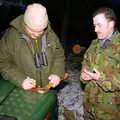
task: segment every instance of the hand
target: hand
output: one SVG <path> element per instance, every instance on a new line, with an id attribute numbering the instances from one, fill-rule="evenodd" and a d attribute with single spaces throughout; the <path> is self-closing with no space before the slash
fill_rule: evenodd
<path id="1" fill-rule="evenodd" d="M 32 79 L 28 77 L 26 77 L 28 78 L 24 80 L 22 84 L 23 89 L 28 90 L 36 87 L 36 80 Z"/>
<path id="2" fill-rule="evenodd" d="M 95 69 L 93 69 L 93 72 L 89 72 L 87 69 L 83 69 L 81 74 L 81 78 L 85 80 L 89 80 L 87 81 L 92 80 L 98 80 L 100 77 L 100 73 Z"/>
<path id="3" fill-rule="evenodd" d="M 47 78 L 51 81 L 48 83 L 52 83 L 53 85 L 53 87 L 55 87 L 60 84 L 60 80 L 61 81 L 59 76 L 57 75 L 52 74 Z"/>

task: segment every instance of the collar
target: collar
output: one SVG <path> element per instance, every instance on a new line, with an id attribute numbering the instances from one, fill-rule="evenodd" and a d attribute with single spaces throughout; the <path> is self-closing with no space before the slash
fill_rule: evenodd
<path id="1" fill-rule="evenodd" d="M 101 40 L 100 39 L 96 39 L 97 43 L 98 41 L 102 41 L 100 43 L 100 48 L 104 47 L 112 40 L 113 40 L 118 32 L 116 29 L 109 38 Z"/>

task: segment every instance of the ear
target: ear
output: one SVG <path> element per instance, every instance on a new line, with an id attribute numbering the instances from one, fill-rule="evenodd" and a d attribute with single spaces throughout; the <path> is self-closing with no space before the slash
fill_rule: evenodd
<path id="1" fill-rule="evenodd" d="M 111 28 L 114 28 L 115 26 L 115 21 L 110 21 L 109 24 Z"/>

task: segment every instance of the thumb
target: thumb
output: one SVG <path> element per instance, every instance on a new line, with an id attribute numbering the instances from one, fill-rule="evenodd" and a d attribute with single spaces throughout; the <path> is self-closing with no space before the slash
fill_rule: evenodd
<path id="1" fill-rule="evenodd" d="M 50 81 L 52 79 L 52 75 L 51 74 L 48 78 Z"/>
<path id="2" fill-rule="evenodd" d="M 93 72 L 97 74 L 101 74 L 100 73 L 97 69 L 93 68 Z"/>

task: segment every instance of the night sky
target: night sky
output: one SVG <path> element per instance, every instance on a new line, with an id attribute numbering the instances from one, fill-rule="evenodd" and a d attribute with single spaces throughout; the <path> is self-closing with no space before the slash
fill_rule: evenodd
<path id="1" fill-rule="evenodd" d="M 108 7 L 112 8 L 115 12 L 118 18 L 118 25 L 120 25 L 120 0 L 0 0 L 5 2 L 1 3 L 0 4 L 0 17 L 1 15 L 0 23 L 0 32 L 7 28 L 10 21 L 22 13 L 24 13 L 24 10 L 27 5 L 34 2 L 38 2 L 44 5 L 47 9 L 49 17 L 50 22 L 53 29 L 56 33 L 60 39 L 61 42 L 64 47 L 66 52 L 70 52 L 73 45 L 78 44 L 87 48 L 90 44 L 91 40 L 95 38 L 96 37 L 94 31 L 93 32 L 92 19 L 92 13 L 97 9 L 101 7 Z M 11 2 L 15 4 L 7 4 Z"/>

